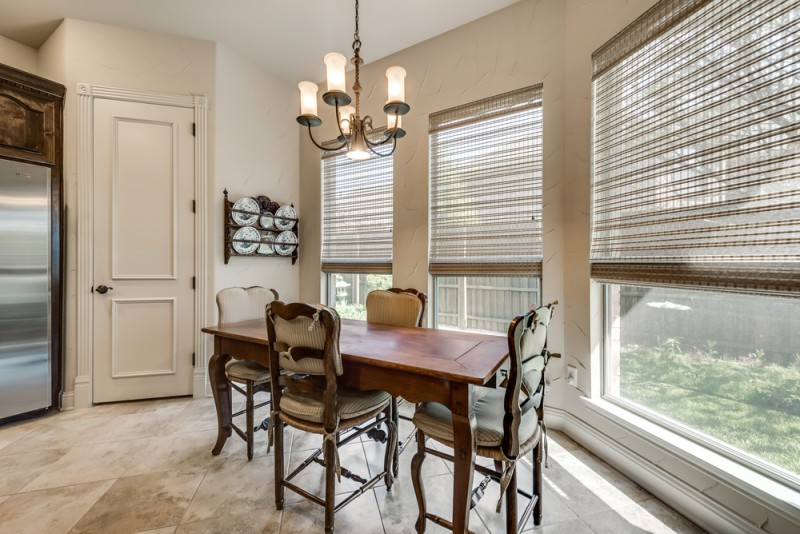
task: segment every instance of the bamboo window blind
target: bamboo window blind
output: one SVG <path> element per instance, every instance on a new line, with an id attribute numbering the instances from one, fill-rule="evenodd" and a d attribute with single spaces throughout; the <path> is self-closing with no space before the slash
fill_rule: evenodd
<path id="1" fill-rule="evenodd" d="M 391 273 L 392 259 L 393 195 L 393 158 L 390 144 L 376 149 L 383 157 L 373 155 L 369 160 L 353 161 L 346 157 L 344 150 L 322 155 L 322 200 L 323 204 L 322 253 L 322 268 L 323 272 L 348 273 Z"/>
<path id="2" fill-rule="evenodd" d="M 628 282 L 779 293 L 800 291 L 800 3 L 790 0 L 662 0 L 593 55 L 592 265 L 594 280 L 621 283 Z"/>
<path id="3" fill-rule="evenodd" d="M 430 115 L 430 272 L 435 275 L 456 274 L 541 274 L 542 240 L 542 84 L 539 84 L 436 113 Z"/>

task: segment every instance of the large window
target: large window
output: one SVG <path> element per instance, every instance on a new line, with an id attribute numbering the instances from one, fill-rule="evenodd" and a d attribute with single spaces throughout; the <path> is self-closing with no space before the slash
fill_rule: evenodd
<path id="1" fill-rule="evenodd" d="M 343 151 L 324 155 L 322 159 L 322 202 L 323 206 L 322 237 L 322 271 L 327 273 L 328 287 L 328 304 L 336 308 L 343 318 L 365 319 L 364 301 L 368 290 L 391 287 L 393 209 L 393 159 L 390 145 L 376 149 L 382 157 L 374 156 L 368 160 L 356 161 L 348 159 Z"/>
<path id="2" fill-rule="evenodd" d="M 542 85 L 537 85 L 435 113 L 430 115 L 430 243 L 429 270 L 435 282 L 434 321 L 437 326 L 491 331 L 505 333 L 512 318 L 538 302 L 542 251 Z"/>
<path id="3" fill-rule="evenodd" d="M 800 4 L 791 0 L 753 2 L 741 0 L 663 0 L 593 54 L 592 278 L 606 284 L 605 396 L 664 423 L 718 450 L 784 480 L 800 483 L 800 448 L 795 443 L 800 427 L 800 188 Z"/>

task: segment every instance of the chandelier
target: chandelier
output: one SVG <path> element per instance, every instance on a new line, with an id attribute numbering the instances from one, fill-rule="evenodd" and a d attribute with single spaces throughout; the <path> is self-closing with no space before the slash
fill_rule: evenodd
<path id="1" fill-rule="evenodd" d="M 300 114 L 296 119 L 299 124 L 308 128 L 309 135 L 315 146 L 324 151 L 337 151 L 347 147 L 347 157 L 354 160 L 368 160 L 372 154 L 380 156 L 392 154 L 396 147 L 396 140 L 404 136 L 406 132 L 401 128 L 401 117 L 411 109 L 404 99 L 404 80 L 407 72 L 402 67 L 392 66 L 385 72 L 388 82 L 388 99 L 382 110 L 387 114 L 387 126 L 382 140 L 375 140 L 375 136 L 371 136 L 373 131 L 372 118 L 368 115 L 361 118 L 359 100 L 361 91 L 360 78 L 360 67 L 363 63 L 360 54 L 361 42 L 359 36 L 359 1 L 355 0 L 355 31 L 352 45 L 353 55 L 351 62 L 355 67 L 355 80 L 352 88 L 355 95 L 355 106 L 349 106 L 352 100 L 345 90 L 345 75 L 346 57 L 338 53 L 328 53 L 324 57 L 327 73 L 327 91 L 322 96 L 323 101 L 330 106 L 334 106 L 339 130 L 338 146 L 322 146 L 314 139 L 311 128 L 322 125 L 322 120 L 317 114 L 317 97 L 318 87 L 315 83 L 308 81 L 299 82 L 298 86 L 300 93 Z M 374 149 L 392 142 L 392 151 L 386 154 L 381 154 Z"/>

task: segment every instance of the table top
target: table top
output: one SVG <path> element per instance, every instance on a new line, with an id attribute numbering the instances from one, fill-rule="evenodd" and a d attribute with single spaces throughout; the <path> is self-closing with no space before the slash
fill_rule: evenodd
<path id="1" fill-rule="evenodd" d="M 375 324 L 360 321 L 343 319 L 341 323 L 340 350 L 345 361 L 415 373 L 434 377 L 479 385 L 485 384 L 493 377 L 508 355 L 508 342 L 505 336 L 426 328 L 403 327 Z M 266 320 L 258 320 L 202 328 L 203 332 L 225 338 L 268 346 Z"/>

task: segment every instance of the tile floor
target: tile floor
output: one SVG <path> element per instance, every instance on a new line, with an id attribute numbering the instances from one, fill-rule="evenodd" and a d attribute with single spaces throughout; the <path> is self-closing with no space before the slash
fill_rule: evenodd
<path id="1" fill-rule="evenodd" d="M 273 455 L 266 452 L 266 433 L 258 432 L 255 458 L 247 463 L 244 442 L 232 436 L 219 457 L 209 454 L 215 441 L 216 423 L 213 400 L 170 399 L 98 406 L 91 409 L 52 414 L 44 418 L 0 427 L 0 532 L 9 534 L 118 533 L 186 534 L 191 533 L 294 533 L 323 532 L 323 509 L 288 491 L 283 512 L 274 508 Z M 603 533 L 645 532 L 664 533 L 695 533 L 700 529 L 564 435 L 550 431 L 549 466 L 544 473 L 544 518 L 541 527 L 526 526 L 526 532 Z M 401 474 L 390 493 L 381 484 L 347 506 L 336 517 L 337 533 L 379 534 L 413 533 L 417 509 L 409 472 L 415 445 L 411 444 L 401 457 Z M 422 468 L 431 511 L 449 517 L 452 476 L 447 463 L 430 455 Z M 344 446 L 341 455 L 342 464 L 365 475 L 381 466 L 381 446 L 367 439 Z M 474 532 L 503 533 L 503 516 L 494 513 L 498 492 L 496 483 L 491 485 L 470 518 Z M 290 468 L 319 446 L 320 437 L 288 431 L 286 439 Z M 314 466 L 297 479 L 314 490 L 322 487 L 322 467 Z M 520 484 L 530 485 L 530 464 L 520 470 Z M 410 424 L 402 421 L 401 437 L 409 435 Z M 428 532 L 446 532 L 443 528 L 429 523 Z M 354 484 L 343 478 L 342 492 Z"/>

